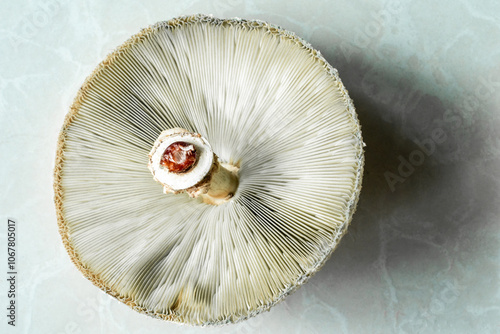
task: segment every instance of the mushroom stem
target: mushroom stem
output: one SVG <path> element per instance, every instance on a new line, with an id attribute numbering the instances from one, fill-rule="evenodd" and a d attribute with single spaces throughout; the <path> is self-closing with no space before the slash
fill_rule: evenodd
<path id="1" fill-rule="evenodd" d="M 179 127 L 162 132 L 156 141 L 149 155 L 149 162 L 148 166 L 155 180 L 163 185 L 165 193 L 187 193 L 194 198 L 199 198 L 206 204 L 219 205 L 227 201 L 234 196 L 238 186 L 238 168 L 230 164 L 221 164 L 206 139 L 199 134 L 190 132 Z"/>
<path id="2" fill-rule="evenodd" d="M 218 205 L 225 202 L 233 197 L 238 187 L 239 182 L 238 177 L 238 168 L 234 166 L 227 164 L 221 164 L 217 161 L 218 166 L 218 170 L 213 173 L 211 179 L 208 189 L 207 194 L 200 194 L 204 202 L 209 204 Z M 216 156 L 214 158 L 218 160 Z"/>

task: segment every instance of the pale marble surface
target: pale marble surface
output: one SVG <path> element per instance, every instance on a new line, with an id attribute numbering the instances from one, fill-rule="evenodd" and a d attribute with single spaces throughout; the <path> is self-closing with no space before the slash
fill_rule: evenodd
<path id="1" fill-rule="evenodd" d="M 500 97 L 496 94 L 500 87 L 500 3 L 493 1 L 410 1 L 319 1 L 310 4 L 303 1 L 219 0 L 213 2 L 195 1 L 102 1 L 35 0 L 2 2 L 0 6 L 0 105 L 2 132 L 0 146 L 1 217 L 0 240 L 1 249 L 0 332 L 9 333 L 331 333 L 500 333 L 499 260 L 500 256 L 499 221 Z M 325 267 L 301 289 L 270 311 L 241 324 L 220 328 L 194 328 L 163 322 L 145 317 L 107 296 L 84 279 L 70 261 L 60 241 L 52 198 L 52 172 L 57 136 L 66 111 L 83 80 L 107 54 L 142 27 L 180 15 L 194 13 L 211 13 L 219 17 L 257 18 L 278 24 L 311 42 L 339 72 L 357 107 L 367 148 L 364 187 L 350 231 Z M 6 218 L 14 219 L 18 224 L 18 316 L 16 329 L 6 325 Z M 399 172 L 400 159 L 410 159 L 419 166 Z M 425 155 L 416 143 L 426 143 L 429 150 L 434 139 L 433 151 Z M 398 177 L 392 189 L 386 179 L 387 171 Z"/>

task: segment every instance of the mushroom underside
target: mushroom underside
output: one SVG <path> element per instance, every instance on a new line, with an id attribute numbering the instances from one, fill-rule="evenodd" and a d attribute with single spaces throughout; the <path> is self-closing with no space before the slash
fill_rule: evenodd
<path id="1" fill-rule="evenodd" d="M 164 319 L 199 325 L 237 322 L 267 309 L 281 300 L 318 270 L 336 246 L 351 220 L 360 190 L 363 162 L 363 142 L 353 105 L 336 72 L 316 50 L 290 32 L 262 22 L 235 19 L 222 20 L 200 15 L 159 23 L 133 37 L 108 57 L 87 80 L 77 97 L 61 131 L 55 171 L 55 189 L 59 226 L 65 244 L 75 263 L 84 274 L 104 290 L 141 312 Z M 205 137 L 222 163 L 238 169 L 239 185 L 231 199 L 220 205 L 209 205 L 186 194 L 165 194 L 148 169 L 148 154 L 161 132 L 172 128 L 182 128 Z"/>

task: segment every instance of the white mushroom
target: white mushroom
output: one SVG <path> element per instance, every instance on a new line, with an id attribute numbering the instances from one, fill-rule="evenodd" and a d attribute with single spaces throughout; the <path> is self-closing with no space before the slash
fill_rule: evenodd
<path id="1" fill-rule="evenodd" d="M 360 190 L 363 164 L 363 142 L 353 105 L 336 72 L 315 49 L 290 32 L 262 22 L 237 19 L 224 20 L 198 15 L 159 23 L 140 32 L 106 58 L 86 81 L 75 99 L 60 134 L 55 171 L 55 200 L 62 239 L 73 261 L 86 277 L 106 292 L 139 311 L 158 318 L 197 325 L 218 324 L 240 321 L 270 308 L 302 284 L 323 265 L 345 232 L 354 212 Z"/>

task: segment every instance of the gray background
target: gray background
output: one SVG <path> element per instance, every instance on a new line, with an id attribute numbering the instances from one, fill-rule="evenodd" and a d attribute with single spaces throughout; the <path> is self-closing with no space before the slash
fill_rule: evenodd
<path id="1" fill-rule="evenodd" d="M 234 333 L 500 333 L 499 253 L 499 222 L 500 96 L 500 3 L 496 1 L 421 1 L 399 0 L 377 1 L 264 1 L 222 0 L 212 1 L 102 1 L 32 0 L 0 3 L 0 105 L 2 132 L 0 139 L 1 224 L 0 233 L 0 310 L 6 308 L 6 232 L 7 217 L 18 223 L 18 317 L 16 329 L 6 325 L 6 311 L 0 311 L 0 332 L 11 333 Z M 101 292 L 84 279 L 70 261 L 58 236 L 52 189 L 52 174 L 57 137 L 66 112 L 83 80 L 108 53 L 145 26 L 181 15 L 195 13 L 265 20 L 295 32 L 315 46 L 338 71 L 357 107 L 366 146 L 366 167 L 360 201 L 349 232 L 324 268 L 303 287 L 272 310 L 243 323 L 221 328 L 194 328 L 153 320 L 137 313 Z"/>

